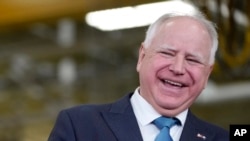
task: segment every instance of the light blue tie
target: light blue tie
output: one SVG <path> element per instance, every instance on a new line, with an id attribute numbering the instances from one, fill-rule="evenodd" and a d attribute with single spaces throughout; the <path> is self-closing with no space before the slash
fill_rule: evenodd
<path id="1" fill-rule="evenodd" d="M 172 139 L 169 132 L 171 127 L 179 122 L 178 121 L 178 120 L 173 118 L 161 117 L 158 118 L 153 121 L 153 122 L 156 126 L 159 130 L 160 128 L 160 133 L 156 136 L 155 141 L 172 141 Z"/>

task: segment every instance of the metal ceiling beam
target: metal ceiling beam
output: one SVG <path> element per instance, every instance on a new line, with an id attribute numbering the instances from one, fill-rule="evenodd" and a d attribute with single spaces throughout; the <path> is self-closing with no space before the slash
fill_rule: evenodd
<path id="1" fill-rule="evenodd" d="M 70 17 L 82 20 L 84 15 L 88 12 L 98 10 L 126 6 L 131 6 L 144 3 L 157 2 L 154 0 L 118 0 L 120 1 L 114 0 L 45 0 L 41 1 L 33 0 L 2 0 L 0 3 L 0 30 L 2 29 L 18 27 L 22 27 L 29 24 L 36 22 L 43 22 L 47 21 L 54 22 L 61 18 L 66 17 Z"/>

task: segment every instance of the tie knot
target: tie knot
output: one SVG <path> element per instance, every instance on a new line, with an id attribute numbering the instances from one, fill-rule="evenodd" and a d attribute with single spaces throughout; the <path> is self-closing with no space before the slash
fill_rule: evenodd
<path id="1" fill-rule="evenodd" d="M 164 116 L 160 117 L 154 120 L 153 122 L 156 126 L 157 128 L 162 129 L 164 127 L 171 128 L 173 125 L 178 124 L 178 119 L 174 118 L 172 118 L 162 117 Z"/>

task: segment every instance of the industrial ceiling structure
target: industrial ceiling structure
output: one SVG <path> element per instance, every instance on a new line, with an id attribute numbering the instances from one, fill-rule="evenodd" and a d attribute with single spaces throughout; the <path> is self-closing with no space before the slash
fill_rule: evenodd
<path id="1" fill-rule="evenodd" d="M 7 141 L 40 141 L 47 140 L 48 135 L 58 112 L 63 108 L 78 104 L 87 103 L 91 102 L 96 103 L 111 101 L 122 96 L 134 88 L 138 86 L 137 77 L 137 73 L 135 69 L 137 58 L 138 49 L 144 37 L 146 27 L 135 28 L 108 32 L 99 30 L 86 24 L 85 17 L 88 12 L 128 6 L 134 6 L 142 4 L 147 4 L 155 2 L 162 2 L 167 0 L 0 0 L 0 122 L 0 140 Z M 202 9 L 218 26 L 219 38 L 219 50 L 217 54 L 217 58 L 212 75 L 207 87 L 193 109 L 202 117 L 226 128 L 232 123 L 239 124 L 243 124 L 250 123 L 249 105 L 250 65 L 250 27 L 249 23 L 250 13 L 250 2 L 247 0 L 183 0 L 192 2 L 198 7 Z"/>
<path id="2" fill-rule="evenodd" d="M 91 11 L 103 10 L 104 9 L 114 8 L 148 3 L 160 1 L 161 0 L 118 0 L 120 1 L 114 0 L 44 0 L 40 1 L 36 0 L 0 0 L 0 31 L 3 30 L 14 29 L 19 28 L 23 28 L 31 24 L 39 22 L 56 23 L 60 19 L 65 17 L 69 17 L 76 20 L 83 21 L 85 14 Z"/>

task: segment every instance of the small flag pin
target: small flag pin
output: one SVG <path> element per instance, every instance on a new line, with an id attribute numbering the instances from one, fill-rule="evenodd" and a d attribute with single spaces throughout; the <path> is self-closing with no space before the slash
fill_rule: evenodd
<path id="1" fill-rule="evenodd" d="M 203 135 L 199 133 L 197 135 L 198 138 L 203 138 L 201 139 L 206 140 L 206 136 Z"/>

